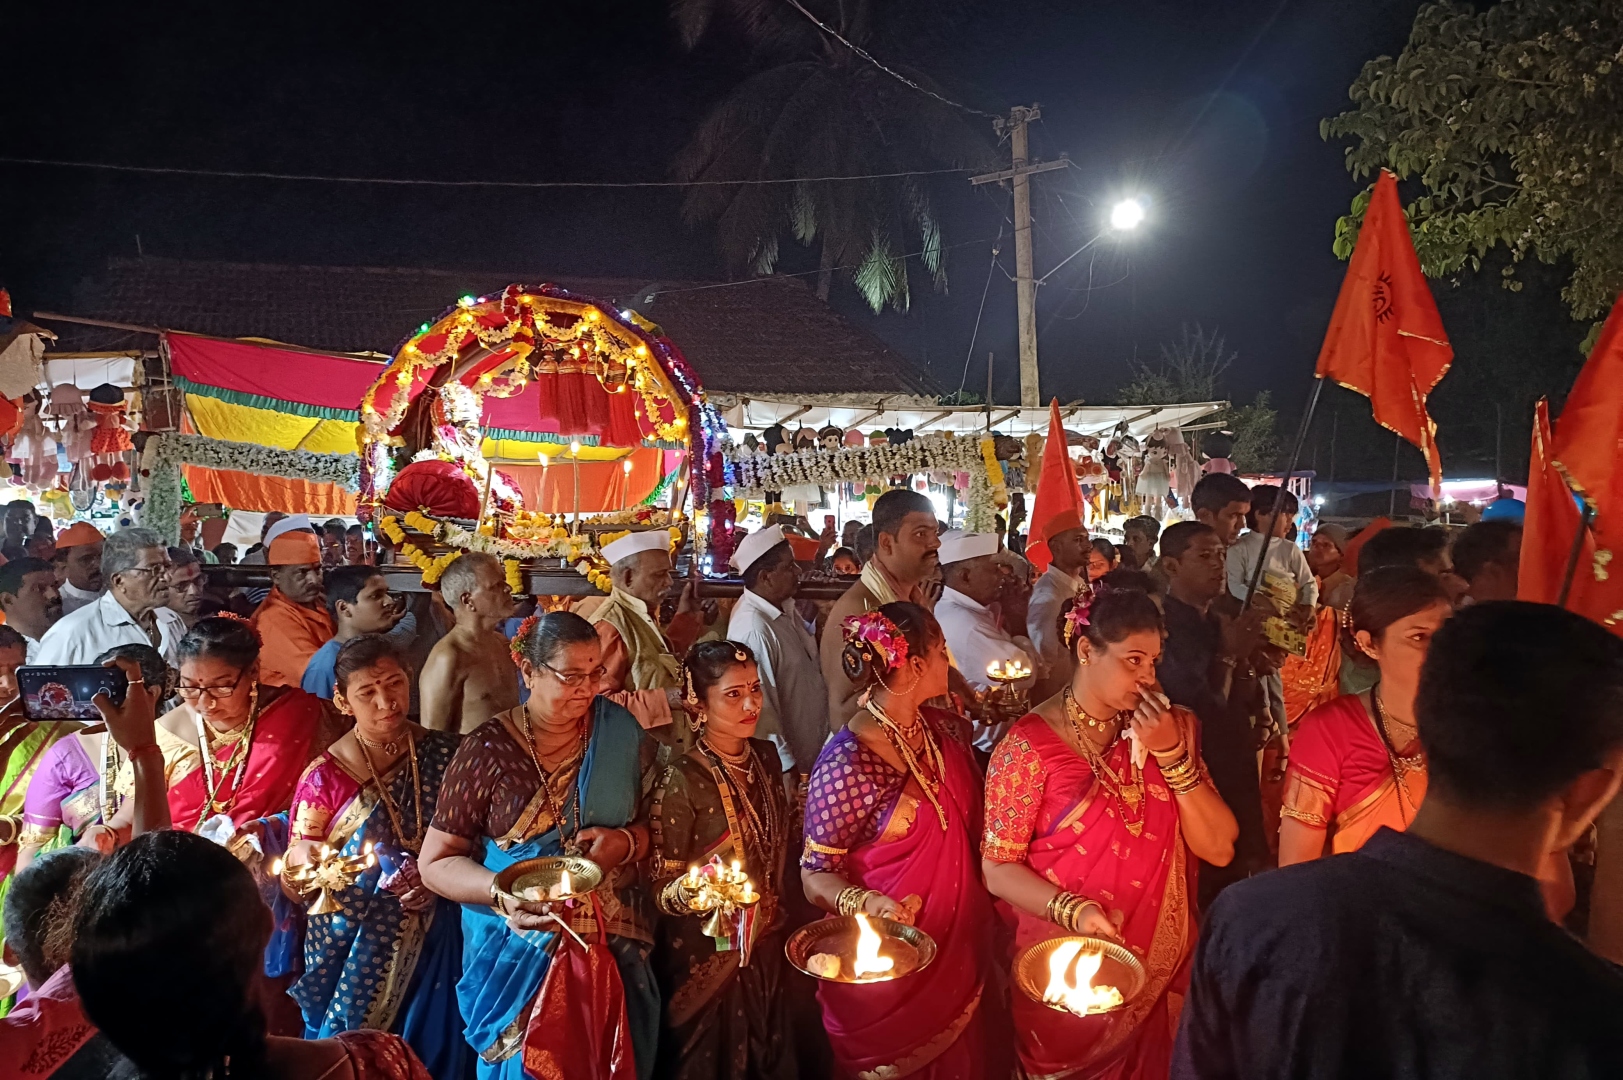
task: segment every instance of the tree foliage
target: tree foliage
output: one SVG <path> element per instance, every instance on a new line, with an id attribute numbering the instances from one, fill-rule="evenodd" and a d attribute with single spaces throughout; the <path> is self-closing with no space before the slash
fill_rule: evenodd
<path id="1" fill-rule="evenodd" d="M 675 172 L 681 180 L 771 180 L 823 176 L 863 176 L 941 169 L 994 167 L 990 125 L 901 83 L 822 31 L 785 0 L 672 0 L 672 15 L 687 46 L 723 29 L 742 34 L 761 67 L 712 108 L 676 161 Z M 689 224 L 714 224 L 721 252 L 734 272 L 772 274 L 784 239 L 820 246 L 819 294 L 825 298 L 835 274 L 853 283 L 874 311 L 910 306 L 909 259 L 914 257 L 937 288 L 945 288 L 946 244 L 928 176 L 911 175 L 862 180 L 694 187 L 682 208 Z M 941 92 L 928 76 L 899 59 L 918 41 L 921 21 L 938 22 L 953 5 L 904 0 L 803 0 L 803 6 L 849 41 L 881 56 L 886 64 L 920 85 Z"/>
<path id="2" fill-rule="evenodd" d="M 1178 339 L 1160 346 L 1160 361 L 1152 366 L 1129 360 L 1132 376 L 1117 394 L 1119 405 L 1153 405 L 1217 401 L 1222 399 L 1222 378 L 1239 354 L 1227 349 L 1223 335 L 1217 329 L 1207 333 L 1198 322 L 1193 331 L 1185 324 Z M 1275 466 L 1279 451 L 1276 412 L 1272 407 L 1269 392 L 1258 393 L 1250 405 L 1224 408 L 1211 419 L 1233 433 L 1235 444 L 1232 459 L 1242 472 L 1260 472 Z"/>
<path id="3" fill-rule="evenodd" d="M 1623 288 L 1623 68 L 1623 5 L 1616 0 L 1505 0 L 1478 12 L 1462 2 L 1434 3 L 1420 10 L 1402 54 L 1368 61 L 1349 92 L 1356 107 L 1321 124 L 1324 138 L 1352 138 L 1345 162 L 1355 177 L 1371 176 L 1380 167 L 1421 181 L 1426 193 L 1407 208 L 1423 268 L 1432 276 L 1481 267 L 1484 254 L 1502 244 L 1512 257 L 1500 270 L 1507 288 L 1520 289 L 1515 265 L 1530 256 L 1548 264 L 1567 258 L 1573 270 L 1561 295 L 1575 319 L 1597 319 Z M 1370 193 L 1364 191 L 1337 225 L 1334 249 L 1343 258 L 1350 256 Z"/>

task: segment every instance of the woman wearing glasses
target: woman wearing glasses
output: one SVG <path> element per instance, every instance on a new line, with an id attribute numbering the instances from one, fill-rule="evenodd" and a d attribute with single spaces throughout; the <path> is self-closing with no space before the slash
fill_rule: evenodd
<path id="1" fill-rule="evenodd" d="M 513 654 L 530 693 L 526 704 L 499 714 L 466 736 L 447 770 L 419 862 L 422 879 L 433 892 L 463 904 L 464 964 L 457 992 L 467 1040 L 479 1057 L 479 1077 L 509 1079 L 552 1074 L 559 1062 L 577 1062 L 582 1040 L 590 1034 L 610 1057 L 629 1053 L 642 1080 L 653 1070 L 660 1002 L 648 961 L 652 940 L 651 906 L 635 868 L 652 850 L 641 781 L 653 764 L 652 744 L 629 711 L 595 692 L 604 668 L 594 627 L 574 613 L 552 612 L 525 620 L 513 641 Z M 495 891 L 496 872 L 518 861 L 567 852 L 581 854 L 603 868 L 603 882 L 585 903 L 512 902 Z M 605 939 L 615 965 L 595 964 L 585 956 L 585 943 Z M 568 963 L 559 978 L 547 977 L 554 961 Z M 609 1002 L 606 1016 L 593 1011 L 593 1002 Z"/>
<path id="2" fill-rule="evenodd" d="M 338 909 L 308 916 L 304 947 L 304 972 L 289 991 L 304 1015 L 304 1037 L 321 1040 L 366 1027 L 401 1034 L 435 1077 L 459 1078 L 472 1072 L 472 1053 L 463 1037 L 454 988 L 463 963 L 459 906 L 426 890 L 415 863 L 449 763 L 461 739 L 457 734 L 422 729 L 406 718 L 412 677 L 388 636 L 363 633 L 344 642 L 334 661 L 334 704 L 356 724 L 315 759 L 300 779 L 291 810 L 292 834 L 286 861 L 291 868 L 308 862 L 319 844 L 353 858 L 371 849 L 378 861 L 347 887 L 331 893 Z"/>
<path id="3" fill-rule="evenodd" d="M 214 616 L 199 620 L 178 644 L 180 705 L 159 719 L 155 733 L 162 755 L 173 828 L 201 834 L 248 856 L 243 827 L 248 825 L 266 859 L 280 854 L 286 842 L 286 814 L 301 773 L 315 752 L 332 741 L 333 733 L 326 731 L 324 701 L 295 687 L 263 685 L 260 681 L 260 639 L 256 630 L 239 616 Z M 273 879 L 261 878 L 261 891 L 277 919 L 266 953 L 265 972 L 280 992 L 296 969 L 303 909 L 282 896 Z M 133 776 L 126 762 L 115 786 L 125 802 L 109 822 L 121 844 L 128 836 L 133 813 Z M 274 1034 L 295 1034 L 303 1029 L 297 1010 L 285 995 L 278 992 L 271 1021 Z"/>

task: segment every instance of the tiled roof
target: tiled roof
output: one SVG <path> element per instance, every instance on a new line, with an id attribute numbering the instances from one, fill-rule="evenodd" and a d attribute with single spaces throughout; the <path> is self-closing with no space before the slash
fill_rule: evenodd
<path id="1" fill-rule="evenodd" d="M 149 259 L 111 259 L 104 274 L 79 286 L 70 315 L 226 337 L 261 337 L 318 350 L 391 353 L 404 338 L 466 294 L 488 294 L 518 280 L 532 285 L 550 281 L 567 289 L 635 309 L 664 328 L 714 392 L 796 394 L 935 394 L 941 391 L 929 374 L 819 300 L 810 286 L 796 278 L 769 277 L 720 288 L 701 283 L 389 268 L 236 264 Z M 140 344 L 123 333 L 53 323 L 61 338 L 52 351 L 105 349 Z"/>

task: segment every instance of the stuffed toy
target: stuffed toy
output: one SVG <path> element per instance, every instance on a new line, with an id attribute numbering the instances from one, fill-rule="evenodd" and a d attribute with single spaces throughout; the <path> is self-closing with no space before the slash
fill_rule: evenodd
<path id="1" fill-rule="evenodd" d="M 91 444 L 97 421 L 90 415 L 79 387 L 71 383 L 63 383 L 52 388 L 49 393 L 49 401 L 41 411 L 41 415 L 61 422 L 58 437 L 69 465 L 76 465 L 88 459 L 92 453 Z"/>
<path id="2" fill-rule="evenodd" d="M 90 391 L 89 411 L 96 417 L 96 427 L 92 433 L 90 449 L 93 461 L 91 476 L 97 482 L 111 479 L 126 480 L 130 477 L 129 465 L 123 459 L 124 454 L 134 449 L 131 437 L 124 392 L 112 384 L 104 383 Z"/>

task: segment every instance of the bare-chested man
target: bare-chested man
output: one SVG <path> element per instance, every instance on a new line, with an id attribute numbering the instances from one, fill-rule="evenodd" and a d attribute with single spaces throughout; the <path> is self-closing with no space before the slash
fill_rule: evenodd
<path id="1" fill-rule="evenodd" d="M 440 580 L 441 597 L 455 615 L 455 625 L 431 650 L 420 677 L 420 720 L 425 728 L 469 733 L 491 717 L 518 704 L 518 676 L 505 638 L 496 630 L 502 621 L 512 616 L 515 606 L 500 562 L 488 553 L 468 552 L 449 564 Z"/>

